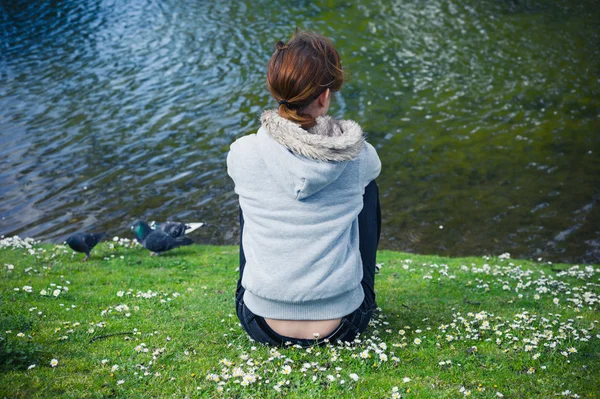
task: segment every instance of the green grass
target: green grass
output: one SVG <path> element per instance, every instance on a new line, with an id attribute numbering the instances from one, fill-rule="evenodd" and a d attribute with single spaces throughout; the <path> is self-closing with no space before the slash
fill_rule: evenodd
<path id="1" fill-rule="evenodd" d="M 235 247 L 194 246 L 179 249 L 152 259 L 146 250 L 106 241 L 94 249 L 90 262 L 80 262 L 83 256 L 59 246 L 35 245 L 30 249 L 0 248 L 0 397 L 19 398 L 41 397 L 56 398 L 120 397 L 125 398 L 171 397 L 198 397 L 379 398 L 393 398 L 395 386 L 402 398 L 455 398 L 459 397 L 494 398 L 534 398 L 567 397 L 598 398 L 600 390 L 600 337 L 597 299 L 600 269 L 590 266 L 553 265 L 500 258 L 446 258 L 381 251 L 377 260 L 384 264 L 375 281 L 380 312 L 360 341 L 349 346 L 332 345 L 305 349 L 291 347 L 274 349 L 250 342 L 235 317 L 233 293 L 236 284 L 238 251 Z M 51 368 L 52 358 L 59 362 Z M 22 289 L 30 285 L 32 292 Z"/>

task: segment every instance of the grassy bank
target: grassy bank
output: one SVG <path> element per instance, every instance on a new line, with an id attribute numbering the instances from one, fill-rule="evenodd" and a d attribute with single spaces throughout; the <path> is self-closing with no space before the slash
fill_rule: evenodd
<path id="1" fill-rule="evenodd" d="M 383 265 L 375 283 L 381 310 L 372 325 L 356 344 L 304 349 L 292 347 L 273 349 L 250 342 L 235 318 L 233 294 L 237 276 L 237 247 L 188 246 L 152 259 L 142 247 L 131 248 L 123 241 L 101 243 L 93 252 L 90 261 L 81 263 L 82 256 L 60 246 L 32 244 L 30 248 L 16 248 L 20 243 L 6 243 L 0 251 L 0 298 L 0 397 L 78 397 L 285 397 L 444 398 L 470 397 L 485 398 L 536 398 L 565 397 L 598 398 L 600 390 L 600 338 L 598 300 L 600 269 L 596 266 L 556 265 L 513 260 L 504 255 L 498 258 L 446 258 L 382 251 L 377 258 Z"/>

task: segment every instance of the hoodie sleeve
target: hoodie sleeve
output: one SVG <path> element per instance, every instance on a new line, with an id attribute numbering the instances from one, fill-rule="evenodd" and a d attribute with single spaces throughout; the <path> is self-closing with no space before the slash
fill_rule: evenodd
<path id="1" fill-rule="evenodd" d="M 381 168 L 381 162 L 377 153 L 374 147 L 366 141 L 363 150 L 362 158 L 360 167 L 361 183 L 361 188 L 363 189 L 373 180 L 380 174 Z"/>
<path id="2" fill-rule="evenodd" d="M 234 151 L 234 147 L 236 143 L 235 142 L 231 144 L 230 149 L 230 150 L 227 155 L 227 172 L 228 174 L 234 182 L 235 185 L 234 168 L 234 157 L 233 153 Z"/>

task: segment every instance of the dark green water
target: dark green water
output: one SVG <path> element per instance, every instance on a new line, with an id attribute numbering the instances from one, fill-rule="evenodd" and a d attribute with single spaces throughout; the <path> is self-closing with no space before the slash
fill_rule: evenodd
<path id="1" fill-rule="evenodd" d="M 270 1 L 211 2 L 87 0 L 26 2 L 0 1 L 0 234 L 30 236 L 57 243 L 74 231 L 108 229 L 111 235 L 129 236 L 127 227 L 133 219 L 203 221 L 208 225 L 193 235 L 197 242 L 233 244 L 237 239 L 237 201 L 224 165 L 229 144 L 239 136 L 257 131 L 261 110 L 275 106 L 265 87 L 266 65 L 276 41 L 288 39 L 295 26 L 318 31 L 332 37 L 351 76 L 332 106 L 332 115 L 360 122 L 384 162 L 380 185 L 384 222 L 382 247 L 423 253 L 478 255 L 510 252 L 512 256 L 574 262 L 600 262 L 600 1 L 537 0 L 308 2 Z"/>

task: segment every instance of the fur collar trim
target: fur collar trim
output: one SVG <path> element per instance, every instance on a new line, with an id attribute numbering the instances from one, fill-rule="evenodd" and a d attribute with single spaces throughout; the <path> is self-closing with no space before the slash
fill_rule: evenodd
<path id="1" fill-rule="evenodd" d="M 271 137 L 294 153 L 316 160 L 328 162 L 332 161 L 336 162 L 349 161 L 356 158 L 362 150 L 365 140 L 361 127 L 356 122 L 349 120 L 335 120 L 328 116 L 317 117 L 317 125 L 308 130 L 304 130 L 297 124 L 279 116 L 277 110 L 268 110 L 263 112 L 261 119 L 262 125 L 267 131 Z"/>

